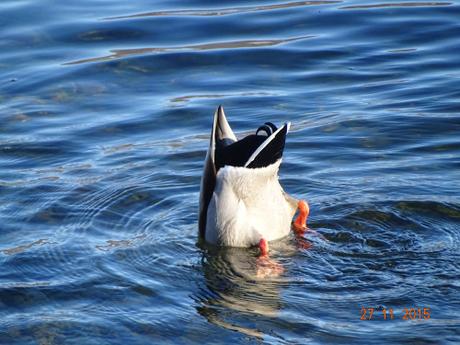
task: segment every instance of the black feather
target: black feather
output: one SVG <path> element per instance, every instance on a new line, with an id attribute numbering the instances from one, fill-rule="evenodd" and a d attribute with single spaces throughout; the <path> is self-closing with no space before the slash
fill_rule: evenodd
<path id="1" fill-rule="evenodd" d="M 227 142 L 219 141 L 216 144 L 216 148 L 215 161 L 216 171 L 225 166 L 230 166 L 241 167 L 245 165 L 253 154 L 270 136 L 259 135 L 250 135 L 236 142 L 229 144 Z M 285 126 L 261 151 L 248 166 L 248 168 L 257 168 L 269 166 L 281 158 L 283 153 L 287 131 L 287 126 Z M 266 123 L 266 125 L 270 129 L 276 128 L 272 123 Z M 259 132 L 260 127 L 257 132 Z"/>

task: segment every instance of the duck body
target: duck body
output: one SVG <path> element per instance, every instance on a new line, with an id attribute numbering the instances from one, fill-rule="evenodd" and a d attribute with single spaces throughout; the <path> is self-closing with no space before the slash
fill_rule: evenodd
<path id="1" fill-rule="evenodd" d="M 270 166 L 252 169 L 241 167 L 226 166 L 218 171 L 216 178 L 216 186 L 208 207 L 207 216 L 205 238 L 209 243 L 235 247 L 248 247 L 258 244 L 262 238 L 271 241 L 287 236 L 290 230 L 291 221 L 298 205 L 293 198 L 290 203 L 278 180 L 278 171 L 281 163 L 281 159 Z"/>
<path id="2" fill-rule="evenodd" d="M 259 128 L 255 135 L 250 135 L 238 141 L 227 121 L 221 105 L 215 113 L 210 143 L 205 163 L 204 172 L 201 183 L 199 223 L 200 236 L 209 243 L 222 246 L 243 247 L 249 247 L 257 245 L 262 241 L 273 241 L 287 236 L 290 232 L 292 219 L 297 209 L 298 200 L 290 196 L 285 192 L 280 184 L 278 176 L 285 140 L 290 125 L 289 122 L 278 128 L 269 122 Z"/>

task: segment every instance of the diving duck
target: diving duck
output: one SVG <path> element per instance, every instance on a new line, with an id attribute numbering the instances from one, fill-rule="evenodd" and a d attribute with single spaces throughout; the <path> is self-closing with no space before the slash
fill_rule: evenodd
<path id="1" fill-rule="evenodd" d="M 282 159 L 286 136 L 290 127 L 290 123 L 286 123 L 279 128 L 269 122 L 259 127 L 255 133 L 238 140 L 232 130 L 226 118 L 223 107 L 219 106 L 215 112 L 211 134 L 210 143 L 205 161 L 201 185 L 199 213 L 199 234 L 206 242 L 220 246 L 243 247 L 259 246 L 261 257 L 268 254 L 268 242 L 283 238 L 289 234 L 291 227 L 298 233 L 306 230 L 306 222 L 309 212 L 308 204 L 303 200 L 297 200 L 285 192 L 279 182 L 278 173 Z M 291 222 L 298 208 L 299 213 L 294 223 Z"/>

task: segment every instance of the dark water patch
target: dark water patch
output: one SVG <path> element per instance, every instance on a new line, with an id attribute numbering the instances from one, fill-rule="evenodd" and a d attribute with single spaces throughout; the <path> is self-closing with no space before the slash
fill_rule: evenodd
<path id="1" fill-rule="evenodd" d="M 82 33 L 78 36 L 81 40 L 86 41 L 117 41 L 121 39 L 129 39 L 136 38 L 142 35 L 140 31 L 136 32 L 131 28 L 126 29 L 118 28 L 107 30 L 97 30 L 89 31 Z"/>

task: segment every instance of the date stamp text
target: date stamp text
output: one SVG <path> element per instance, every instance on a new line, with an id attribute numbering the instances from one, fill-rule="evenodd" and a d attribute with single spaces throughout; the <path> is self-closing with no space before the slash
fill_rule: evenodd
<path id="1" fill-rule="evenodd" d="M 414 307 L 404 308 L 397 310 L 392 309 L 394 308 L 381 308 L 365 307 L 361 307 L 361 315 L 360 320 L 392 320 L 396 319 L 409 320 L 427 320 L 431 318 L 431 312 L 430 308 L 424 307 Z"/>

